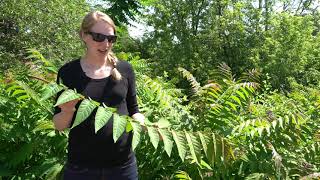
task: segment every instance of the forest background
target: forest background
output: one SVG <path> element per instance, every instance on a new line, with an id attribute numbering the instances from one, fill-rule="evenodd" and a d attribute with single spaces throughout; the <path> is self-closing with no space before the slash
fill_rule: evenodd
<path id="1" fill-rule="evenodd" d="M 129 61 L 136 71 L 139 107 L 153 127 L 147 127 L 148 132 L 139 134 L 140 142 L 135 150 L 139 168 L 139 179 L 315 179 L 320 177 L 320 80 L 320 26 L 319 1 L 315 0 L 170 0 L 111 0 L 107 1 L 63 0 L 0 0 L 0 165 L 0 179 L 59 179 L 66 159 L 66 149 L 68 132 L 59 132 L 53 129 L 52 114 L 53 98 L 43 99 L 43 88 L 55 81 L 57 70 L 61 65 L 82 55 L 84 47 L 79 38 L 78 31 L 83 16 L 93 8 L 107 13 L 116 21 L 119 40 L 114 47 L 114 51 L 120 59 Z M 128 30 L 133 22 L 144 23 L 149 29 L 139 38 L 130 37 Z M 159 143 L 158 131 L 163 139 Z"/>

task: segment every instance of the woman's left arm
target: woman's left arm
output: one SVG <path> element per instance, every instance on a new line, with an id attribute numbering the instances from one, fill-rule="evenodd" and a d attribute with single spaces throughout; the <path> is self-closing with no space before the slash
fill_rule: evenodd
<path id="1" fill-rule="evenodd" d="M 144 121 L 145 119 L 144 115 L 139 112 L 137 100 L 136 85 L 136 80 L 134 71 L 131 65 L 131 64 L 128 63 L 127 75 L 128 81 L 128 89 L 127 96 L 126 98 L 128 111 L 130 116 L 135 120 L 139 121 L 141 125 L 144 125 Z"/>

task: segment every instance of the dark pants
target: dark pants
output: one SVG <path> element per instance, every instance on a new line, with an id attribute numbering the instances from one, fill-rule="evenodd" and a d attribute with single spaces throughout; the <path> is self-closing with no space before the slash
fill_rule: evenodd
<path id="1" fill-rule="evenodd" d="M 91 168 L 81 167 L 71 164 L 67 163 L 67 164 L 64 171 L 63 179 L 66 180 L 138 180 L 138 177 L 137 164 L 135 159 L 133 162 L 125 166 L 120 167 L 104 168 Z"/>

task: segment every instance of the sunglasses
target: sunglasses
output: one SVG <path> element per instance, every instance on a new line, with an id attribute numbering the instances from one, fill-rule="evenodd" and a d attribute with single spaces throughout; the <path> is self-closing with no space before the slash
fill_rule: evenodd
<path id="1" fill-rule="evenodd" d="M 109 43 L 115 43 L 117 39 L 117 36 L 115 35 L 106 35 L 99 33 L 92 32 L 88 31 L 90 32 L 86 32 L 86 34 L 90 34 L 92 36 L 93 40 L 97 42 L 102 42 L 106 40 L 104 39 L 107 39 Z"/>

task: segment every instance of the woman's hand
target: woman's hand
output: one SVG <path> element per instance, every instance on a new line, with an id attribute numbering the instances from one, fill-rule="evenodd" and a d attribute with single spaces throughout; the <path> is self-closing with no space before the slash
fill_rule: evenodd
<path id="1" fill-rule="evenodd" d="M 141 125 L 144 125 L 145 119 L 144 115 L 140 113 L 136 113 L 132 115 L 132 117 L 133 119 L 138 121 L 138 123 L 139 121 Z"/>
<path id="2" fill-rule="evenodd" d="M 136 114 L 132 115 L 132 118 L 137 121 L 139 122 L 142 127 L 143 130 L 146 131 L 147 131 L 147 129 L 145 125 L 145 118 L 143 114 L 139 113 L 134 113 Z"/>
<path id="3" fill-rule="evenodd" d="M 53 120 L 55 127 L 57 130 L 61 131 L 69 127 L 71 123 L 74 113 L 76 110 L 75 106 L 76 106 L 80 99 L 76 99 L 65 103 L 58 106 L 61 110 L 61 112 L 54 115 Z"/>

